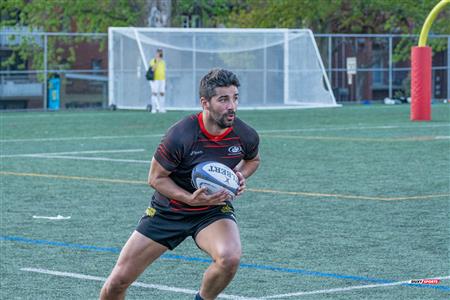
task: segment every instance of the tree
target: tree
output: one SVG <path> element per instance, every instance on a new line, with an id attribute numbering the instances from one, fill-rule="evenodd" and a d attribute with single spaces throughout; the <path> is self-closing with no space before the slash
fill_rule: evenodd
<path id="1" fill-rule="evenodd" d="M 365 34 L 398 33 L 410 34 L 419 32 L 424 21 L 430 11 L 439 2 L 435 0 L 404 0 L 400 1 L 382 0 L 355 1 L 349 0 L 244 0 L 233 11 L 228 20 L 228 24 L 236 24 L 241 27 L 260 28 L 309 28 L 318 33 L 361 33 Z M 436 33 L 450 33 L 449 10 L 440 14 L 433 27 Z"/>
<path id="2" fill-rule="evenodd" d="M 148 1 L 143 0 L 18 0 L 2 0 L 0 4 L 1 14 L 0 27 L 11 28 L 21 31 L 25 28 L 30 31 L 59 32 L 83 32 L 106 33 L 109 26 L 145 26 L 147 14 L 149 10 Z M 56 62 L 58 68 L 64 68 L 70 65 L 75 59 L 74 47 L 88 38 L 82 36 L 74 38 L 61 37 L 48 39 L 48 61 Z M 32 57 L 33 69 L 43 69 L 43 56 L 35 54 L 42 51 L 42 46 L 37 43 L 35 38 L 26 38 L 22 37 L 20 45 L 11 45 L 12 55 L 2 63 L 2 68 L 20 61 L 26 61 Z M 22 63 L 21 68 L 26 68 Z M 101 47 L 106 43 L 102 42 Z"/>
<path id="3" fill-rule="evenodd" d="M 235 9 L 240 8 L 241 0 L 173 0 L 173 26 L 182 27 L 182 18 L 187 17 L 191 19 L 194 17 L 198 18 L 198 25 L 205 28 L 212 27 L 219 27 L 223 25 L 227 22 L 230 13 Z M 190 24 L 191 28 L 194 24 Z"/>
<path id="4" fill-rule="evenodd" d="M 240 5 L 235 7 L 225 23 L 230 26 L 257 28 L 310 28 L 316 33 L 344 33 L 367 34 L 419 34 L 426 18 L 439 0 L 403 0 L 399 1 L 385 0 L 243 0 Z M 393 62 L 405 62 L 409 59 L 411 48 L 417 41 L 408 36 L 396 40 L 394 45 Z M 437 34 L 450 34 L 450 6 L 441 11 L 434 23 L 430 33 Z M 448 47 L 446 39 L 429 39 L 428 42 L 435 52 L 443 51 Z M 371 42 L 368 38 L 364 46 L 367 51 L 359 51 L 370 55 L 362 56 L 362 63 L 369 68 L 373 62 L 370 54 Z"/>
<path id="5" fill-rule="evenodd" d="M 318 33 L 346 33 L 379 34 L 385 33 L 400 34 L 419 34 L 426 17 L 438 1 L 434 0 L 404 0 L 400 1 L 382 0 L 357 1 L 345 0 L 245 0 L 230 16 L 227 23 L 240 25 L 238 27 L 263 28 L 309 28 Z M 436 34 L 450 34 L 450 8 L 440 13 L 432 28 L 432 32 Z M 404 49 L 410 51 L 405 39 L 396 50 L 395 60 L 399 60 L 405 57 Z M 435 45 L 436 50 L 441 50 L 445 43 L 441 42 Z"/>
<path id="6" fill-rule="evenodd" d="M 107 32 L 108 26 L 141 26 L 145 25 L 148 9 L 146 0 L 99 0 L 95 1 L 87 0 L 3 0 L 0 5 L 2 13 L 2 20 L 0 24 L 3 26 L 27 26 L 40 29 L 47 32 Z"/>

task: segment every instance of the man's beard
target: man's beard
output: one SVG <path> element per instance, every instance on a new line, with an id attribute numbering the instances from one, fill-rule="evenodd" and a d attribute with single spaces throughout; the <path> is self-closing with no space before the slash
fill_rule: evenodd
<path id="1" fill-rule="evenodd" d="M 234 111 L 230 111 L 220 116 L 217 116 L 216 118 L 216 113 L 212 113 L 213 118 L 218 126 L 222 129 L 225 129 L 231 127 L 234 123 L 235 117 L 235 113 Z M 234 117 L 230 120 L 228 120 L 228 116 L 231 115 Z"/>

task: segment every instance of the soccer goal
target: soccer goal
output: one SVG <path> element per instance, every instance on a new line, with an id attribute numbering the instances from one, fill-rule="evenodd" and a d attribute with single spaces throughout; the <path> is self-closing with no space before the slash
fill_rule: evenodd
<path id="1" fill-rule="evenodd" d="M 123 109 L 145 109 L 150 102 L 151 89 L 145 75 L 149 62 L 158 48 L 163 48 L 166 65 L 166 108 L 171 109 L 199 109 L 198 87 L 200 79 L 209 69 L 218 67 L 228 69 L 236 73 L 241 83 L 239 108 L 255 109 L 299 107 L 331 107 L 337 105 L 313 35 L 310 30 L 266 29 L 195 29 L 173 28 L 124 28 L 110 27 L 109 35 L 109 104 Z"/>

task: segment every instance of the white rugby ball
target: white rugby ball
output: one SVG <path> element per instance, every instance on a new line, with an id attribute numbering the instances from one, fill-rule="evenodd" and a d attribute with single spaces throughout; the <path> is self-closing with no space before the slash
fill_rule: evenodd
<path id="1" fill-rule="evenodd" d="M 239 188 L 239 180 L 237 176 L 232 169 L 225 165 L 221 163 L 212 161 L 207 161 L 196 165 L 192 171 L 192 183 L 195 188 L 199 188 L 206 187 L 209 194 L 211 194 L 219 191 L 225 189 L 229 194 L 232 201 L 235 197 Z"/>

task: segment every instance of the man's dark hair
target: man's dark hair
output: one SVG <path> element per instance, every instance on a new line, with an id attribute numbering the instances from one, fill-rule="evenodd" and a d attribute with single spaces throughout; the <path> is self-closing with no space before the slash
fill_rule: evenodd
<path id="1" fill-rule="evenodd" d="M 215 94 L 215 88 L 219 87 L 223 87 L 234 86 L 239 87 L 240 85 L 239 81 L 237 77 L 233 72 L 223 69 L 215 68 L 217 69 L 212 69 L 202 78 L 200 82 L 199 91 L 200 97 L 204 97 L 205 99 L 210 100 Z"/>

